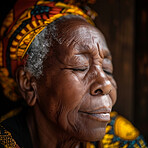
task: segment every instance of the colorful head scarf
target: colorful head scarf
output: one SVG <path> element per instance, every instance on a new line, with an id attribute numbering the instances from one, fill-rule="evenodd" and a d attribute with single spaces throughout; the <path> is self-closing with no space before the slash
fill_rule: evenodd
<path id="1" fill-rule="evenodd" d="M 27 56 L 26 54 L 29 47 L 32 42 L 37 34 L 38 34 L 49 24 L 55 20 L 63 16 L 71 14 L 81 16 L 86 19 L 89 23 L 93 24 L 92 18 L 93 19 L 96 15 L 96 13 L 92 11 L 91 10 L 86 4 L 89 3 L 94 3 L 94 0 L 18 0 L 15 5 L 14 7 L 7 16 L 3 23 L 0 33 L 0 82 L 2 86 L 4 89 L 4 94 L 10 99 L 14 101 L 18 99 L 18 96 L 16 92 L 16 88 L 17 86 L 15 82 L 12 78 L 18 66 L 24 64 Z"/>

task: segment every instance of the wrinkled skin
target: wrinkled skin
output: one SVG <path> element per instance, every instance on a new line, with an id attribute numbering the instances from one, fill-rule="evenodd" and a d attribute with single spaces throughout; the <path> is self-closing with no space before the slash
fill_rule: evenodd
<path id="1" fill-rule="evenodd" d="M 40 79 L 36 80 L 33 86 L 34 94 L 35 98 L 32 105 L 33 106 L 33 110 L 28 119 L 30 132 L 31 134 L 34 147 L 36 147 L 35 142 L 38 138 L 39 147 L 48 146 L 56 147 L 59 142 L 61 147 L 72 147 L 79 141 L 97 141 L 103 138 L 106 126 L 110 118 L 109 117 L 112 107 L 116 101 L 116 84 L 112 76 L 113 70 L 110 53 L 103 36 L 100 31 L 83 20 L 79 18 L 77 19 L 72 19 L 58 26 L 58 30 L 59 37 L 63 39 L 62 45 L 55 41 L 54 46 L 44 62 L 43 76 Z M 45 144 L 49 138 L 48 142 L 50 145 Z M 70 141 L 68 145 L 66 142 Z"/>

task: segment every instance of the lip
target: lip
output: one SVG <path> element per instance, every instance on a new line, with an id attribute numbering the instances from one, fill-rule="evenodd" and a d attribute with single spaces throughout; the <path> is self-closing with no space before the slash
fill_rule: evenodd
<path id="1" fill-rule="evenodd" d="M 100 109 L 92 111 L 80 111 L 78 112 L 85 116 L 91 119 L 99 121 L 109 122 L 110 120 L 110 115 L 111 109 L 109 108 L 100 108 Z"/>

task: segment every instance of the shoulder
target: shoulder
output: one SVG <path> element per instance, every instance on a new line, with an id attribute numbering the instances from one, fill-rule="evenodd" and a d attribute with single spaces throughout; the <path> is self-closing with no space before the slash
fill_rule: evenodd
<path id="1" fill-rule="evenodd" d="M 103 146 L 116 147 L 125 147 L 123 148 L 129 147 L 133 147 L 138 148 L 143 147 L 141 148 L 146 148 L 146 144 L 144 140 L 142 135 L 140 135 L 139 131 L 133 126 L 131 122 L 126 119 L 122 116 L 115 112 L 112 112 L 111 115 L 111 119 L 106 129 L 106 133 L 102 141 Z"/>

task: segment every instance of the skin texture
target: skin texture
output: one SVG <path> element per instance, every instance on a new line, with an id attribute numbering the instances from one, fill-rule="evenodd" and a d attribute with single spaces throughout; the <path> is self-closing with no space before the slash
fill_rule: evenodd
<path id="1" fill-rule="evenodd" d="M 113 70 L 110 53 L 103 36 L 100 31 L 83 20 L 83 19 L 78 18 L 76 19 L 72 19 L 59 24 L 57 31 L 58 37 L 62 39 L 64 43 L 60 44 L 55 41 L 51 51 L 44 62 L 43 76 L 42 76 L 37 80 L 21 67 L 18 69 L 16 78 L 22 94 L 27 103 L 31 108 L 27 117 L 28 124 L 32 139 L 33 145 L 35 147 L 54 147 L 73 147 L 78 146 L 80 141 L 98 141 L 102 139 L 105 133 L 106 126 L 109 120 L 109 114 L 111 111 L 112 107 L 116 101 L 116 84 L 112 76 Z"/>

